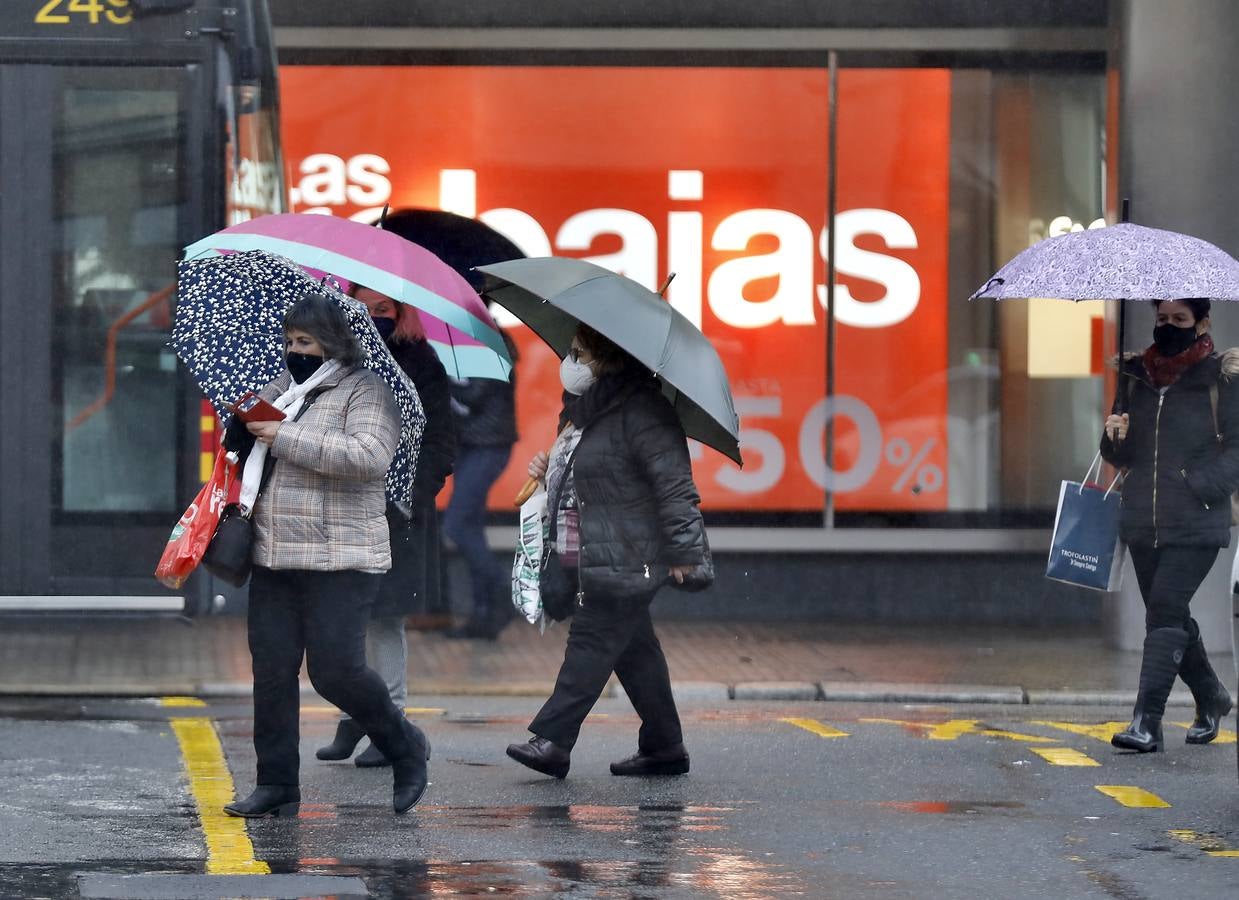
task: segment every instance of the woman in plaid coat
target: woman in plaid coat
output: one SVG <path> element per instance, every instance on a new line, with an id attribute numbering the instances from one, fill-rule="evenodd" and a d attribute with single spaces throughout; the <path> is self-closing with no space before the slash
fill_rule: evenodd
<path id="1" fill-rule="evenodd" d="M 230 423 L 225 445 L 246 455 L 240 503 L 251 508 L 254 525 L 253 572 L 249 595 L 248 634 L 254 677 L 254 741 L 257 757 L 257 787 L 249 797 L 224 808 L 229 815 L 248 817 L 295 814 L 299 804 L 299 671 L 304 657 L 315 690 L 361 725 L 374 743 L 394 764 L 393 808 L 400 814 L 415 805 L 426 787 L 428 746 L 424 735 L 392 704 L 382 678 L 366 666 L 365 637 L 370 607 L 391 561 L 385 510 L 384 478 L 400 438 L 400 416 L 390 391 L 376 374 L 359 366 L 362 352 L 340 308 L 327 297 L 310 294 L 292 307 L 284 319 L 287 370 L 260 393 L 286 415 L 277 422 Z"/>

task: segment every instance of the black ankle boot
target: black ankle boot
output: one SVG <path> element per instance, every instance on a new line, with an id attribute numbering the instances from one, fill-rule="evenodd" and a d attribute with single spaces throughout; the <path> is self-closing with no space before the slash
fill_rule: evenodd
<path id="1" fill-rule="evenodd" d="M 234 802 L 225 806 L 224 811 L 228 816 L 250 818 L 296 816 L 299 810 L 300 796 L 299 786 L 259 785 L 246 799 Z"/>
<path id="2" fill-rule="evenodd" d="M 1138 693 L 1131 724 L 1123 731 L 1111 736 L 1112 746 L 1142 753 L 1161 751 L 1164 745 L 1162 723 L 1166 701 L 1178 673 L 1188 641 L 1186 630 L 1175 628 L 1157 628 L 1146 634 Z"/>
<path id="3" fill-rule="evenodd" d="M 650 752 L 640 751 L 634 755 L 618 762 L 610 763 L 611 774 L 617 776 L 661 776 L 680 775 L 688 773 L 690 766 L 689 755 L 681 742 L 659 751 Z"/>
<path id="4" fill-rule="evenodd" d="M 1196 707 L 1195 720 L 1187 732 L 1186 744 L 1208 744 L 1219 734 L 1220 722 L 1230 711 L 1233 705 L 1231 697 L 1211 666 L 1202 641 L 1198 637 L 1185 649 L 1179 675 L 1192 692 Z"/>
<path id="5" fill-rule="evenodd" d="M 387 767 L 392 764 L 381 751 L 371 742 L 367 748 L 357 756 L 354 762 L 355 766 L 361 768 L 374 768 Z"/>
<path id="6" fill-rule="evenodd" d="M 409 755 L 393 761 L 393 808 L 396 814 L 405 813 L 419 801 L 424 793 L 428 784 L 428 770 L 429 746 L 424 733 L 416 726 L 406 720 L 402 720 L 402 725 L 410 746 Z"/>
<path id="7" fill-rule="evenodd" d="M 509 757 L 534 770 L 559 779 L 565 778 L 570 769 L 570 751 L 556 745 L 546 738 L 535 736 L 526 743 L 510 744 L 505 751 Z"/>
<path id="8" fill-rule="evenodd" d="M 329 744 L 316 750 L 316 757 L 320 760 L 343 760 L 351 756 L 360 740 L 365 736 L 365 730 L 358 724 L 348 717 L 339 721 L 333 741 Z"/>

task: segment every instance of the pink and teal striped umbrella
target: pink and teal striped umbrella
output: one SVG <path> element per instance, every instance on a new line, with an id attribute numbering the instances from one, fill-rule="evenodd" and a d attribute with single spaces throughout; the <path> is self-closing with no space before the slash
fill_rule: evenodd
<path id="1" fill-rule="evenodd" d="M 430 341 L 451 375 L 508 379 L 512 364 L 503 338 L 481 299 L 462 276 L 429 251 L 390 232 L 344 218 L 313 214 L 272 214 L 225 228 L 184 248 L 187 260 L 258 249 L 280 255 L 306 268 L 328 273 L 342 280 L 361 284 L 419 309 Z"/>

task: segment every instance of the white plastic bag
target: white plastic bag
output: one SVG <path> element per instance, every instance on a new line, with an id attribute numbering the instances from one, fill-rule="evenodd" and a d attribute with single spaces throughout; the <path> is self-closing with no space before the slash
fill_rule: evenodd
<path id="1" fill-rule="evenodd" d="M 547 503 L 547 495 L 544 488 L 540 487 L 520 507 L 517 540 L 512 572 L 512 597 L 515 608 L 532 624 L 538 624 L 544 631 L 547 623 L 544 614 L 539 585 L 544 538 L 543 532 Z"/>

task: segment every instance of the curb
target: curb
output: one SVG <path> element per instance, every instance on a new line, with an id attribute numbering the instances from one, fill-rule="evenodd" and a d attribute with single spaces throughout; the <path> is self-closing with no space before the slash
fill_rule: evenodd
<path id="1" fill-rule="evenodd" d="M 856 682 L 811 682 L 781 681 L 728 683 L 695 681 L 673 681 L 673 697 L 680 702 L 714 703 L 737 702 L 820 702 L 968 704 L 1129 707 L 1135 701 L 1136 691 L 1092 691 L 1065 689 L 1029 689 L 1013 686 Z M 113 685 L 36 683 L 0 685 L 0 697 L 88 697 L 147 698 L 158 696 L 193 696 L 208 699 L 247 698 L 252 696 L 252 685 L 249 681 L 219 682 L 118 683 Z M 410 696 L 434 696 L 547 698 L 553 689 L 553 681 L 518 682 L 417 681 Z M 1178 689 L 1171 693 L 1167 706 L 1190 707 L 1195 703 L 1189 691 Z M 604 698 L 622 697 L 622 689 L 612 680 L 602 694 Z M 319 696 L 308 683 L 301 684 L 302 698 Z"/>

